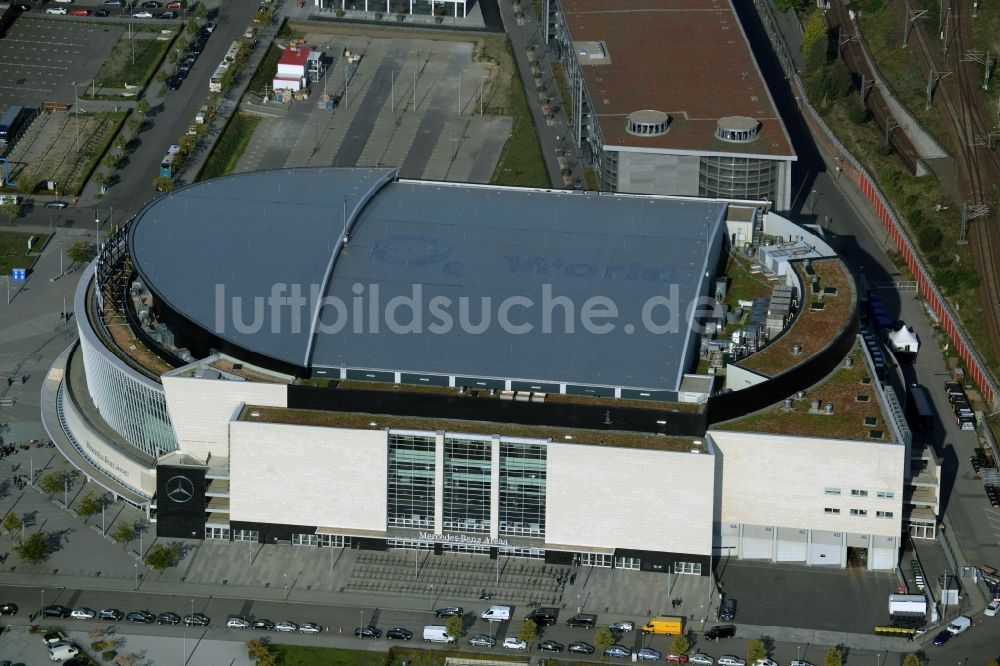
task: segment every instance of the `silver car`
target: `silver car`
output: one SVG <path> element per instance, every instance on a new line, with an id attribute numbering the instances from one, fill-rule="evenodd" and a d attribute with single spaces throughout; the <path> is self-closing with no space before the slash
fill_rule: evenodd
<path id="1" fill-rule="evenodd" d="M 690 655 L 689 658 L 689 663 L 701 666 L 714 666 L 715 662 L 714 658 L 706 654 L 698 652 Z"/>
<path id="2" fill-rule="evenodd" d="M 274 630 L 280 632 L 295 632 L 299 630 L 299 625 L 290 621 L 284 620 L 276 623 Z"/>
<path id="3" fill-rule="evenodd" d="M 637 660 L 646 661 L 646 660 L 653 661 L 659 661 L 663 655 L 659 652 L 651 648 L 641 648 L 636 654 Z"/>
<path id="4" fill-rule="evenodd" d="M 250 627 L 250 623 L 244 618 L 240 617 L 231 617 L 227 620 L 226 627 L 230 629 L 246 629 Z"/>

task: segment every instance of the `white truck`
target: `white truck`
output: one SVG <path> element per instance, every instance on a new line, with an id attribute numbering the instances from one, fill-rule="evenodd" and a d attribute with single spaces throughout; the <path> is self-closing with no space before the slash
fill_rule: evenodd
<path id="1" fill-rule="evenodd" d="M 889 613 L 890 617 L 925 617 L 926 615 L 928 606 L 926 597 L 922 595 L 891 594 L 889 597 Z"/>
<path id="2" fill-rule="evenodd" d="M 425 642 L 446 643 L 452 643 L 456 640 L 448 634 L 445 626 L 435 625 L 429 625 L 424 627 L 423 632 L 423 639 Z"/>
<path id="3" fill-rule="evenodd" d="M 957 635 L 962 633 L 969 629 L 972 625 L 972 619 L 966 616 L 959 616 L 952 621 L 947 627 L 947 631 L 953 635 Z"/>
<path id="4" fill-rule="evenodd" d="M 481 618 L 490 622 L 505 622 L 510 620 L 511 610 L 511 606 L 494 605 L 481 613 Z"/>

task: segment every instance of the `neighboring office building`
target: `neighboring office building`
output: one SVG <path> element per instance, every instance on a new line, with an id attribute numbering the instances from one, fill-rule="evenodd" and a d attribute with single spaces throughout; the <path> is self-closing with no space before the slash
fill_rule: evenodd
<path id="1" fill-rule="evenodd" d="M 350 303 L 355 284 L 381 286 L 384 304 L 411 283 L 473 296 L 529 293 L 542 282 L 579 298 L 600 292 L 625 307 L 676 283 L 685 300 L 712 293 L 720 252 L 732 237 L 751 235 L 745 220 L 759 218 L 761 233 L 810 241 L 827 258 L 831 250 L 822 240 L 759 206 L 755 215 L 724 201 L 606 195 L 402 181 L 390 170 L 299 169 L 239 175 L 182 188 L 151 203 L 104 250 L 81 280 L 76 299 L 83 354 L 69 353 L 66 372 L 53 370 L 63 413 L 89 410 L 91 423 L 104 418 L 110 444 L 74 419 L 57 426 L 75 432 L 73 448 L 85 454 L 81 468 L 110 487 L 123 482 L 152 496 L 160 536 L 366 548 L 418 548 L 545 558 L 556 562 L 708 575 L 713 557 L 721 555 L 844 566 L 851 555 L 870 568 L 887 568 L 897 554 L 906 450 L 876 387 L 859 381 L 847 400 L 831 398 L 833 414 L 797 415 L 796 434 L 767 434 L 773 397 L 841 381 L 843 356 L 851 353 L 853 373 L 870 371 L 857 350 L 854 284 L 838 259 L 815 260 L 813 270 L 827 290 L 811 298 L 827 307 L 802 309 L 780 339 L 742 361 L 741 379 L 757 390 L 708 395 L 703 375 L 689 375 L 703 342 L 686 318 L 676 334 L 546 336 L 539 333 L 417 336 L 320 333 L 319 321 L 305 316 L 297 333 L 281 310 L 279 328 L 218 325 L 215 283 L 246 299 L 271 292 L 272 283 L 315 284 Z M 129 445 L 148 462 L 140 484 L 130 482 L 131 467 L 113 462 Z M 784 278 L 803 294 L 806 275 L 799 266 Z M 176 271 L 176 242 L 183 242 L 190 270 Z M 102 308 L 108 321 L 128 321 L 128 327 L 110 327 L 95 316 Z M 784 346 L 802 336 L 797 354 Z"/>
<path id="2" fill-rule="evenodd" d="M 796 158 L 790 139 L 761 74 L 731 2 L 716 3 L 709 0 L 656 0 L 638 5 L 597 0 L 543 0 L 544 38 L 560 57 L 572 99 L 567 114 L 571 119 L 570 140 L 597 169 L 602 191 L 667 194 L 771 200 L 778 211 L 791 207 L 791 167 Z"/>
<path id="3" fill-rule="evenodd" d="M 381 13 L 386 16 L 393 14 L 398 14 L 420 16 L 435 16 L 465 18 L 469 4 L 466 0 L 313 0 L 314 6 L 320 9 L 333 10 L 341 10 L 347 12 Z"/>

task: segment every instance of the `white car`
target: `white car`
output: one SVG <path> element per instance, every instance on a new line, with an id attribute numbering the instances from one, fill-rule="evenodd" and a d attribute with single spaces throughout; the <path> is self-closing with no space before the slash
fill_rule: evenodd
<path id="1" fill-rule="evenodd" d="M 779 666 L 778 663 L 768 658 L 762 658 L 764 659 L 759 659 L 754 662 L 754 666 Z"/>
<path id="2" fill-rule="evenodd" d="M 609 625 L 609 629 L 613 632 L 617 632 L 626 633 L 630 632 L 634 630 L 635 626 L 634 622 L 630 621 L 620 621 Z"/>
<path id="3" fill-rule="evenodd" d="M 993 600 L 986 607 L 984 611 L 984 615 L 991 617 L 995 617 L 1000 611 L 1000 601 Z"/>
<path id="4" fill-rule="evenodd" d="M 144 11 L 133 14 L 133 18 L 143 18 L 141 19 L 149 18 L 153 18 L 153 14 L 148 11 Z"/>
<path id="5" fill-rule="evenodd" d="M 46 9 L 46 14 L 55 15 L 64 15 L 68 14 L 67 8 L 63 7 L 50 7 Z"/>
<path id="6" fill-rule="evenodd" d="M 285 620 L 286 621 L 280 621 L 275 624 L 274 630 L 280 632 L 295 632 L 299 630 L 299 626 L 293 622 Z"/>
<path id="7" fill-rule="evenodd" d="M 245 619 L 241 617 L 232 617 L 227 620 L 226 627 L 232 629 L 246 629 L 250 627 L 250 623 Z"/>
<path id="8" fill-rule="evenodd" d="M 73 0 L 55 0 L 55 2 L 60 3 L 67 4 L 71 4 L 75 1 Z"/>
<path id="9" fill-rule="evenodd" d="M 93 620 L 96 616 L 96 612 L 90 608 L 83 607 L 77 608 L 71 611 L 70 616 L 71 618 L 79 620 Z"/>
<path id="10" fill-rule="evenodd" d="M 323 630 L 320 626 L 312 623 L 307 623 L 300 626 L 298 630 L 301 633 L 319 633 Z"/>
<path id="11" fill-rule="evenodd" d="M 804 660 L 793 660 L 790 662 L 790 666 L 814 666 L 812 663 Z"/>
<path id="12" fill-rule="evenodd" d="M 506 637 L 502 643 L 502 647 L 508 649 L 527 650 L 527 643 L 515 637 Z"/>
<path id="13" fill-rule="evenodd" d="M 715 662 L 714 658 L 706 654 L 698 652 L 690 655 L 689 658 L 689 663 L 701 666 L 714 666 Z"/>

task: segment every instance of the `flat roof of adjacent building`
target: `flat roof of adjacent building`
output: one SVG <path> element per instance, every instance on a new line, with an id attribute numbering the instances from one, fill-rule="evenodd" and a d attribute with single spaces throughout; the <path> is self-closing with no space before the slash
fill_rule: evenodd
<path id="1" fill-rule="evenodd" d="M 573 43 L 577 46 L 578 60 L 607 146 L 679 152 L 750 154 L 774 158 L 795 159 L 795 154 L 783 123 L 760 72 L 734 7 L 729 0 L 633 0 L 625 3 L 602 0 L 561 0 L 560 6 Z M 716 123 L 723 117 L 744 116 L 761 122 L 758 139 L 744 144 L 716 139 Z M 663 111 L 671 117 L 669 132 L 658 136 L 636 136 L 625 131 L 628 114 L 647 110 Z"/>
<path id="2" fill-rule="evenodd" d="M 372 377 L 348 375 L 352 378 L 412 382 L 379 372 L 436 378 L 494 378 L 549 383 L 539 390 L 557 392 L 560 384 L 676 391 L 689 368 L 695 340 L 689 307 L 696 297 L 708 294 L 725 235 L 726 202 L 682 197 L 619 195 L 399 180 L 392 169 L 305 168 L 247 173 L 198 183 L 164 195 L 144 208 L 133 220 L 128 241 L 134 266 L 157 299 L 194 324 L 239 348 L 301 368 L 372 371 Z M 677 295 L 676 319 L 663 333 L 643 324 L 646 304 Z M 617 308 L 618 318 L 593 320 L 614 325 L 609 333 L 588 332 L 581 313 L 599 304 L 596 298 Z M 670 322 L 669 305 L 650 312 L 656 325 Z M 350 227 L 346 248 L 341 246 L 346 222 Z M 572 332 L 565 330 L 568 311 Z"/>

